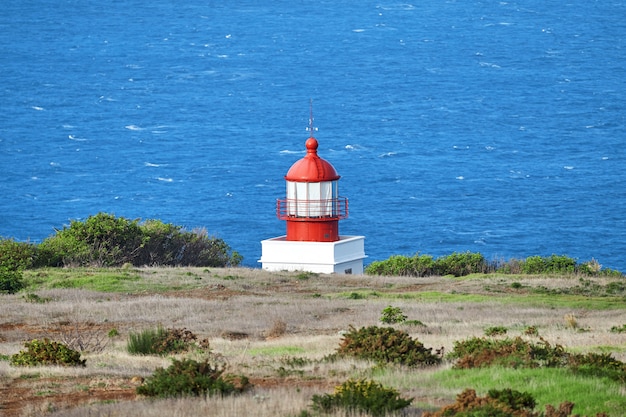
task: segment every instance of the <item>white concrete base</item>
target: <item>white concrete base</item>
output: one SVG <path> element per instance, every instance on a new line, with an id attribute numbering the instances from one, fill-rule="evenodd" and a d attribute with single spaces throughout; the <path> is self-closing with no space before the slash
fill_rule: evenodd
<path id="1" fill-rule="evenodd" d="M 262 268 L 271 271 L 305 271 L 319 273 L 363 274 L 363 259 L 367 257 L 364 252 L 364 236 L 340 236 L 340 240 L 335 242 L 316 242 L 286 241 L 286 235 L 261 241 L 262 249 L 262 257 L 258 262 L 262 262 Z"/>

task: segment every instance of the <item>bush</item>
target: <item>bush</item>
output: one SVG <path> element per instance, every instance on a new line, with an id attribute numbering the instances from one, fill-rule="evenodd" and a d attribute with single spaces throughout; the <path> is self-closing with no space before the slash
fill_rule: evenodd
<path id="1" fill-rule="evenodd" d="M 166 369 L 160 368 L 155 371 L 153 375 L 147 378 L 142 386 L 137 387 L 137 393 L 141 395 L 164 398 L 170 397 L 212 395 L 226 395 L 241 392 L 248 388 L 249 384 L 248 379 L 243 376 L 231 376 L 223 375 L 224 369 L 216 365 L 211 365 L 207 360 L 200 362 L 189 359 L 177 360 L 173 359 L 172 364 Z"/>
<path id="2" fill-rule="evenodd" d="M 315 395 L 312 398 L 312 408 L 316 411 L 327 413 L 342 409 L 351 414 L 360 412 L 367 413 L 376 417 L 385 415 L 404 408 L 411 404 L 412 399 L 405 399 L 400 397 L 399 392 L 394 389 L 387 388 L 376 382 L 363 379 L 357 380 L 350 379 L 337 387 L 336 386 L 333 394 Z"/>
<path id="3" fill-rule="evenodd" d="M 38 247 L 36 266 L 120 266 L 128 263 L 136 266 L 149 265 L 172 266 L 189 266 L 218 267 L 239 265 L 242 259 L 238 252 L 232 252 L 229 246 L 221 239 L 209 237 L 206 230 L 200 229 L 189 232 L 182 229 L 182 227 L 164 223 L 158 220 L 148 220 L 142 224 L 137 220 L 131 220 L 104 213 L 100 213 L 81 221 L 72 221 L 69 227 L 65 227 L 54 235 L 44 240 Z"/>
<path id="4" fill-rule="evenodd" d="M 463 276 L 475 273 L 480 273 L 487 272 L 487 264 L 482 254 L 478 253 L 469 253 L 471 252 L 459 253 L 456 252 L 450 255 L 438 258 L 435 263 L 435 269 L 439 275 L 446 275 Z"/>
<path id="5" fill-rule="evenodd" d="M 27 243 L 17 242 L 12 239 L 0 239 L 0 269 L 5 268 L 11 271 L 23 270 L 32 266 L 36 250 L 34 245 Z"/>
<path id="6" fill-rule="evenodd" d="M 397 255 L 391 256 L 388 260 L 382 261 L 376 261 L 367 266 L 365 270 L 366 274 L 377 275 L 411 276 L 421 277 L 435 275 L 435 264 L 431 255 L 421 255 L 417 254 L 412 257 Z"/>
<path id="7" fill-rule="evenodd" d="M 432 365 L 441 363 L 441 358 L 432 354 L 432 348 L 425 348 L 422 343 L 413 339 L 405 332 L 389 327 L 364 327 L 358 330 L 350 325 L 350 331 L 344 335 L 337 351 L 337 355 L 348 356 L 385 363 L 391 363 L 409 366 Z"/>
<path id="8" fill-rule="evenodd" d="M 464 253 L 456 253 L 433 260 L 432 256 L 416 254 L 412 257 L 397 255 L 392 256 L 386 260 L 373 262 L 365 268 L 365 273 L 372 275 L 403 276 L 412 276 L 419 277 L 437 275 L 446 275 L 463 276 L 474 273 L 484 273 L 497 272 L 505 274 L 568 274 L 577 273 L 587 275 L 598 275 L 623 278 L 622 272 L 606 269 L 602 269 L 601 265 L 594 259 L 585 263 L 577 264 L 576 260 L 563 255 L 551 255 L 550 257 L 532 256 L 522 260 L 512 259 L 508 261 L 503 260 L 487 262 L 481 253 Z"/>
<path id="9" fill-rule="evenodd" d="M 182 227 L 164 223 L 158 220 L 148 220 L 142 226 L 145 238 L 145 242 L 134 265 L 190 266 L 217 267 L 238 265 L 241 261 L 240 255 L 235 252 L 231 254 L 230 248 L 223 240 L 209 237 L 205 229 L 198 229 L 191 231 L 184 231 Z"/>
<path id="10" fill-rule="evenodd" d="M 0 294 L 12 294 L 16 293 L 25 287 L 22 271 L 32 266 L 35 253 L 35 248 L 32 244 L 17 242 L 11 239 L 0 239 Z"/>
<path id="11" fill-rule="evenodd" d="M 591 268 L 585 267 L 585 266 L 578 268 L 576 260 L 563 255 L 559 256 L 554 254 L 549 257 L 532 256 L 521 262 L 521 271 L 525 274 L 568 274 L 575 273 L 577 269 L 584 273 L 588 273 L 592 271 Z"/>
<path id="12" fill-rule="evenodd" d="M 389 306 L 382 310 L 382 314 L 380 320 L 383 324 L 390 324 L 401 323 L 406 322 L 407 316 L 403 314 L 402 310 L 398 307 Z"/>
<path id="13" fill-rule="evenodd" d="M 132 354 L 147 355 L 164 355 L 180 353 L 188 351 L 195 345 L 204 350 L 209 350 L 209 342 L 205 339 L 201 341 L 196 345 L 197 336 L 187 329 L 166 329 L 159 327 L 156 329 L 148 329 L 144 330 L 139 333 L 130 332 L 127 347 L 128 352 Z"/>
<path id="14" fill-rule="evenodd" d="M 467 253 L 455 253 L 434 260 L 432 256 L 428 255 L 421 255 L 417 254 L 412 257 L 397 255 L 391 256 L 387 261 L 376 261 L 367 266 L 365 270 L 367 274 L 422 277 L 436 275 L 448 275 L 461 276 L 473 273 L 487 272 L 489 267 L 482 254 L 466 252 Z"/>
<path id="15" fill-rule="evenodd" d="M 25 287 L 25 285 L 22 272 L 19 270 L 13 270 L 9 268 L 0 266 L 0 294 L 4 293 L 7 294 L 12 294 L 16 293 Z"/>
<path id="16" fill-rule="evenodd" d="M 559 345 L 553 347 L 543 339 L 536 345 L 517 337 L 513 339 L 508 338 L 500 340 L 485 338 L 478 338 L 474 337 L 466 340 L 455 342 L 453 350 L 447 357 L 459 359 L 454 366 L 458 369 L 467 368 L 474 368 L 498 365 L 508 367 L 536 367 L 540 366 L 557 367 L 563 366 L 567 363 L 569 355 L 565 351 L 563 347 Z"/>
<path id="17" fill-rule="evenodd" d="M 86 361 L 80 359 L 80 353 L 69 348 L 64 344 L 52 341 L 46 338 L 42 340 L 35 339 L 24 344 L 27 350 L 23 350 L 11 357 L 11 365 L 17 366 L 59 365 L 64 366 L 85 366 Z"/>
<path id="18" fill-rule="evenodd" d="M 621 325 L 623 326 L 612 326 L 610 330 L 611 333 L 626 333 L 626 324 Z"/>
<path id="19" fill-rule="evenodd" d="M 586 354 L 578 354 L 570 355 L 568 359 L 568 367 L 576 373 L 583 375 L 601 377 L 607 377 L 626 385 L 626 363 L 613 358 L 611 354 L 599 354 L 590 352 Z"/>
<path id="20" fill-rule="evenodd" d="M 492 326 L 485 329 L 485 335 L 488 336 L 492 336 L 505 335 L 508 331 L 508 329 L 504 326 Z"/>
<path id="21" fill-rule="evenodd" d="M 129 220 L 122 217 L 116 218 L 113 214 L 100 213 L 89 217 L 84 221 L 71 221 L 69 227 L 65 227 L 54 235 L 44 240 L 40 245 L 41 254 L 39 259 L 43 266 L 119 266 L 128 262 L 132 263 L 143 243 L 143 235 L 137 220 Z"/>
<path id="22" fill-rule="evenodd" d="M 570 417 L 575 404 L 568 402 L 563 402 L 557 409 L 550 405 L 546 405 L 546 413 L 538 413 L 533 411 L 536 403 L 531 394 L 508 389 L 500 390 L 490 390 L 485 397 L 478 397 L 474 389 L 467 389 L 458 395 L 455 403 L 444 407 L 436 412 L 424 412 L 421 417 L 535 417 L 541 416 L 548 417 Z M 598 413 L 595 417 L 607 417 L 606 413 Z"/>
<path id="23" fill-rule="evenodd" d="M 525 341 L 519 337 L 512 339 L 497 340 L 484 338 L 472 338 L 462 341 L 455 341 L 453 350 L 447 357 L 459 359 L 453 366 L 458 369 L 483 367 L 496 365 L 510 367 L 556 367 L 567 368 L 578 374 L 599 377 L 606 377 L 622 383 L 626 383 L 626 363 L 616 359 L 610 354 L 601 354 L 593 353 L 579 354 L 569 353 L 560 345 L 551 346 L 547 341 L 540 338 L 540 342 L 535 344 Z"/>

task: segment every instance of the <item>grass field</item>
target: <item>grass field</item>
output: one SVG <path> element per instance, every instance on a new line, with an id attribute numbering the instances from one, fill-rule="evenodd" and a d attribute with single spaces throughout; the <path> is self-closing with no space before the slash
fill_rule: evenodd
<path id="1" fill-rule="evenodd" d="M 577 404 L 573 412 L 583 415 L 605 412 L 612 416 L 626 416 L 626 387 L 611 380 L 573 375 L 564 369 L 504 369 L 454 370 L 449 360 L 434 368 L 416 369 L 384 367 L 369 362 L 345 359 L 330 363 L 323 358 L 336 351 L 343 333 L 351 327 L 380 325 L 381 311 L 388 306 L 399 307 L 407 317 L 407 324 L 394 324 L 427 346 L 451 352 L 455 341 L 485 334 L 486 329 L 498 326 L 506 328 L 508 337 L 520 336 L 531 325 L 550 343 L 563 345 L 568 351 L 608 353 L 626 362 L 626 332 L 610 331 L 626 325 L 626 296 L 623 278 L 593 278 L 574 276 L 519 276 L 483 275 L 460 278 L 444 277 L 415 278 L 289 273 L 271 273 L 257 269 L 151 268 L 122 268 L 118 269 L 46 269 L 25 271 L 28 288 L 15 295 L 0 295 L 0 415 L 12 416 L 173 416 L 298 416 L 309 407 L 313 394 L 329 393 L 348 378 L 368 377 L 399 390 L 403 396 L 415 398 L 407 414 L 418 416 L 422 410 L 434 410 L 451 403 L 464 388 L 473 388 L 483 396 L 489 389 L 506 387 L 532 393 L 541 411 L 546 403 L 556 405 L 567 400 Z M 153 401 L 135 395 L 136 387 L 158 367 L 166 367 L 171 363 L 168 357 L 131 355 L 125 350 L 129 333 L 159 327 L 187 329 L 210 341 L 211 351 L 227 364 L 229 371 L 248 375 L 255 388 L 239 396 L 220 398 L 187 398 Z M 79 338 L 85 347 L 81 355 L 87 362 L 86 368 L 38 367 L 11 367 L 9 357 L 22 349 L 25 341 L 45 337 L 61 341 Z M 203 353 L 191 352 L 183 356 L 199 357 Z"/>

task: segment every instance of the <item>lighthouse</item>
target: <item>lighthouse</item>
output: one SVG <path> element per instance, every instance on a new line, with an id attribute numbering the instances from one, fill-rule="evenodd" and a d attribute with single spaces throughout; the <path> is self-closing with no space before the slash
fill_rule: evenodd
<path id="1" fill-rule="evenodd" d="M 348 217 L 348 198 L 339 196 L 338 185 L 340 176 L 332 165 L 318 155 L 318 140 L 313 137 L 312 116 L 309 129 L 311 136 L 305 141 L 306 155 L 291 166 L 284 178 L 286 182 L 286 198 L 276 200 L 276 217 L 286 222 L 286 235 L 268 239 L 262 241 L 262 256 L 260 261 L 263 269 L 271 271 L 295 271 L 299 270 L 320 273 L 363 274 L 364 236 L 345 236 L 339 234 L 339 221 Z"/>

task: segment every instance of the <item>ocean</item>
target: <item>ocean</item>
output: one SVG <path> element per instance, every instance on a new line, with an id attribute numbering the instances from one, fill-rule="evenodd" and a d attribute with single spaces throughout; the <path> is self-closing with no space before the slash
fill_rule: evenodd
<path id="1" fill-rule="evenodd" d="M 72 221 L 103 211 L 133 219 L 157 219 L 189 228 L 204 228 L 244 256 L 244 266 L 259 267 L 261 240 L 285 234 L 285 224 L 275 217 L 275 201 L 285 196 L 284 174 L 305 152 L 311 99 L 320 156 L 332 163 L 340 175 L 339 190 L 349 201 L 349 218 L 340 222 L 341 235 L 365 235 L 366 264 L 395 255 L 428 254 L 436 257 L 464 251 L 480 252 L 490 261 L 565 254 L 581 262 L 596 259 L 603 267 L 626 271 L 626 37 L 626 2 L 583 0 L 565 2 L 523 1 L 424 1 L 408 3 L 389 1 L 258 1 L 84 0 L 7 0 L 0 15 L 0 173 L 0 236 L 37 243 Z"/>

